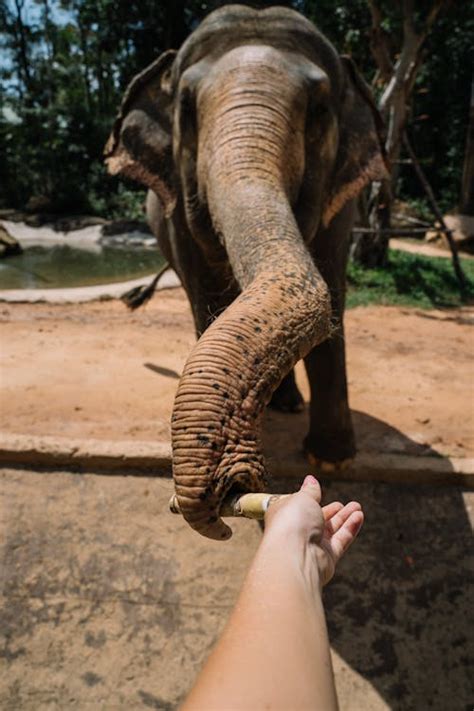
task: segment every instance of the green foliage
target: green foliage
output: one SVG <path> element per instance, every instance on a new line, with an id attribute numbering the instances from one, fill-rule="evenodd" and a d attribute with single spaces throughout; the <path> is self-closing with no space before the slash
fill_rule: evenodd
<path id="1" fill-rule="evenodd" d="M 366 269 L 353 263 L 349 265 L 347 277 L 348 288 L 347 299 L 348 308 L 373 304 L 414 306 L 425 309 L 455 307 L 474 300 L 474 260 L 461 260 L 468 282 L 466 293 L 463 300 L 449 258 L 432 258 L 394 250 L 390 250 L 388 267 L 375 269 Z"/>
<path id="2" fill-rule="evenodd" d="M 440 13 L 424 45 L 423 60 L 415 83 L 414 98 L 408 127 L 414 149 L 433 188 L 442 209 L 446 211 L 456 206 L 459 200 L 468 117 L 474 54 L 474 15 L 472 2 L 451 2 L 450 6 Z M 373 81 L 375 74 L 375 65 L 370 48 L 370 34 L 371 20 L 367 0 L 354 0 L 350 2 L 333 2 L 329 0 L 303 0 L 303 10 L 333 42 L 339 51 L 351 54 L 368 80 Z M 384 19 L 382 24 L 394 52 L 400 47 L 403 30 L 401 4 L 385 0 L 378 0 Z M 400 167 L 397 196 L 404 200 L 423 199 L 423 191 L 411 166 L 402 163 Z M 415 24 L 420 23 L 434 3 L 430 0 L 415 3 Z M 379 91 L 376 82 L 375 93 Z"/>
<path id="3" fill-rule="evenodd" d="M 93 214 L 105 216 L 109 219 L 120 219 L 125 216 L 130 219 L 144 220 L 145 193 L 143 189 L 127 183 L 121 179 L 111 178 L 107 175 L 104 167 L 95 165 L 92 168 L 92 173 L 97 179 L 90 191 L 88 199 L 89 211 Z M 100 188 L 104 184 L 110 184 L 112 189 L 106 193 Z"/>
<path id="4" fill-rule="evenodd" d="M 208 12 L 225 3 L 219 0 L 26 0 L 0 0 L 0 180 L 0 206 L 22 208 L 32 196 L 45 196 L 55 211 L 91 211 L 106 216 L 130 209 L 136 215 L 144 192 L 107 176 L 102 166 L 102 152 L 124 89 L 132 77 L 169 47 L 177 47 Z M 452 207 L 458 198 L 467 120 L 474 22 L 469 3 L 452 3 L 449 11 L 441 15 L 427 41 L 424 62 L 417 81 L 411 128 L 414 147 L 443 206 Z M 295 7 L 312 19 L 333 42 L 338 50 L 352 55 L 369 80 L 373 79 L 375 67 L 370 50 L 370 15 L 367 0 L 295 0 L 281 3 Z M 399 3 L 379 0 L 385 16 L 384 28 L 398 47 L 401 30 Z M 402 166 L 400 173 L 401 196 L 405 199 L 418 199 L 423 195 L 410 167 Z M 425 12 L 432 0 L 424 0 L 419 5 Z M 265 0 L 255 0 L 252 5 L 269 5 Z"/>
<path id="5" fill-rule="evenodd" d="M 313 21 L 320 31 L 328 37 L 340 53 L 349 54 L 355 59 L 360 69 L 369 78 L 373 78 L 375 67 L 370 53 L 369 32 L 371 22 L 369 8 L 366 0 L 355 0 L 345 2 L 329 0 L 304 0 L 300 5 L 300 9 L 307 17 Z"/>
<path id="6" fill-rule="evenodd" d="M 441 14 L 427 39 L 424 50 L 424 63 L 420 70 L 416 83 L 409 130 L 413 146 L 443 210 L 452 210 L 459 202 L 468 117 L 474 56 L 474 15 L 472 2 L 452 2 L 448 11 Z M 421 192 L 411 167 L 403 166 L 400 175 L 400 192 L 402 196 L 418 196 Z"/>
<path id="7" fill-rule="evenodd" d="M 419 197 L 414 197 L 408 196 L 405 204 L 413 215 L 421 220 L 425 221 L 429 223 L 433 221 L 433 214 L 432 209 L 425 195 Z"/>

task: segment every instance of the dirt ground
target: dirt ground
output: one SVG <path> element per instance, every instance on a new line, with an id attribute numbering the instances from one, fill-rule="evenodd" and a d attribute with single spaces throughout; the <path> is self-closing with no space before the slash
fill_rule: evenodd
<path id="1" fill-rule="evenodd" d="M 15 470 L 0 471 L 0 590 L 0 705 L 3 711 L 85 711 L 176 710 L 225 624 L 261 534 L 255 522 L 235 521 L 233 539 L 223 544 L 193 534 L 180 517 L 172 517 L 166 509 L 173 483 L 168 479 Z M 324 482 L 330 499 L 361 500 L 367 519 L 359 540 L 342 562 L 324 597 L 341 711 L 442 711 L 472 708 L 472 645 L 468 639 L 472 616 L 472 587 L 471 525 L 474 512 L 474 494 L 453 486 L 404 486 L 373 483 Z"/>
<path id="2" fill-rule="evenodd" d="M 153 709 L 174 711 L 188 691 L 228 617 L 261 532 L 253 522 L 236 521 L 234 537 L 225 545 L 199 537 L 167 509 L 173 482 L 165 478 L 25 469 L 0 469 L 0 706 L 7 711 L 61 711 L 65 709 Z M 472 649 L 470 645 L 473 493 L 460 487 L 334 481 L 323 480 L 326 500 L 361 500 L 366 516 L 363 532 L 324 594 L 336 681 L 341 711 L 387 711 L 465 709 L 472 706 Z M 3 432 L 80 439 L 155 441 L 169 438 L 169 418 L 178 378 L 194 339 L 190 313 L 181 289 L 161 291 L 147 308 L 132 315 L 117 301 L 71 305 L 0 304 L 1 338 L 0 428 Z M 347 312 L 347 333 L 350 394 L 360 450 L 372 452 L 469 457 L 474 453 L 472 334 L 474 310 L 432 311 L 371 307 Z M 291 416 L 268 411 L 265 440 L 285 449 L 300 450 L 307 413 Z M 290 491 L 294 479 L 275 483 L 275 490 Z M 303 369 L 298 365 L 298 382 L 308 396 Z"/>
<path id="3" fill-rule="evenodd" d="M 178 379 L 195 337 L 188 304 L 181 288 L 160 291 L 146 308 L 130 314 L 118 300 L 71 305 L 35 304 L 0 304 L 1 370 L 1 397 L 0 430 L 10 433 L 113 440 L 168 440 L 170 415 Z M 393 307 L 365 307 L 346 312 L 346 332 L 350 399 L 360 450 L 465 457 L 474 455 L 474 421 L 473 308 L 445 311 L 425 311 Z M 307 424 L 307 413 L 290 416 L 268 411 L 266 432 L 292 430 L 287 445 L 299 449 Z M 306 399 L 309 391 L 301 362 L 297 367 L 297 379 Z"/>

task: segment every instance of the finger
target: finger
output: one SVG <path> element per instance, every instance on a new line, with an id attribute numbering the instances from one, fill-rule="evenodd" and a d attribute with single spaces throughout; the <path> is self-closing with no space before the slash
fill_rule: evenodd
<path id="1" fill-rule="evenodd" d="M 310 494 L 314 500 L 318 503 L 320 503 L 322 497 L 322 493 L 320 485 L 318 481 L 315 477 L 311 475 L 307 475 L 304 480 L 302 485 L 299 491 L 304 491 Z"/>
<path id="2" fill-rule="evenodd" d="M 334 514 L 330 519 L 326 521 L 326 531 L 330 536 L 334 534 L 342 527 L 345 522 L 354 511 L 361 511 L 361 506 L 359 502 L 352 501 L 347 504 Z"/>
<path id="3" fill-rule="evenodd" d="M 329 520 L 345 506 L 341 502 L 332 502 L 322 507 L 322 511 L 326 522 Z"/>
<path id="4" fill-rule="evenodd" d="M 333 558 L 335 564 L 337 564 L 353 542 L 358 534 L 363 524 L 364 518 L 363 512 L 360 510 L 354 510 L 349 516 L 341 527 L 331 538 L 328 542 Z"/>

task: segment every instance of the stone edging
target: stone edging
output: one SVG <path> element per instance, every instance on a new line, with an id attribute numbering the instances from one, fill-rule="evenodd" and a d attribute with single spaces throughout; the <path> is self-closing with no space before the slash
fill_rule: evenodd
<path id="1" fill-rule="evenodd" d="M 137 470 L 137 473 L 152 473 L 162 476 L 171 475 L 171 447 L 168 443 L 140 441 L 116 441 L 89 439 L 74 439 L 46 436 L 42 437 L 26 435 L 1 433 L 0 438 L 0 464 L 19 464 L 36 467 L 66 468 L 73 467 L 85 468 L 89 471 L 98 471 Z"/>
<path id="2" fill-rule="evenodd" d="M 67 438 L 30 436 L 2 433 L 0 437 L 0 465 L 21 465 L 31 468 L 74 468 L 100 473 L 112 473 L 122 471 L 128 474 L 164 476 L 171 476 L 171 445 L 167 442 L 129 441 L 111 441 L 90 439 L 74 440 Z M 326 478 L 354 481 L 375 481 L 393 483 L 434 484 L 453 484 L 474 487 L 474 458 L 418 457 L 403 455 L 361 452 L 350 469 L 320 474 Z M 275 478 L 284 480 L 302 476 L 312 470 L 302 455 L 278 461 L 270 460 L 270 470 Z"/>

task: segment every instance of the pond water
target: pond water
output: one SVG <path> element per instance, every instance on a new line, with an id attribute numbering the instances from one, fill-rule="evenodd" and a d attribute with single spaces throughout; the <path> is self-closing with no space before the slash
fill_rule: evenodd
<path id="1" fill-rule="evenodd" d="M 86 286 L 125 281 L 153 274 L 164 264 L 164 258 L 156 247 L 149 248 L 134 246 L 101 246 L 88 250 L 60 244 L 46 247 L 40 246 L 26 247 L 23 253 L 0 261 L 0 289 L 64 288 Z"/>

